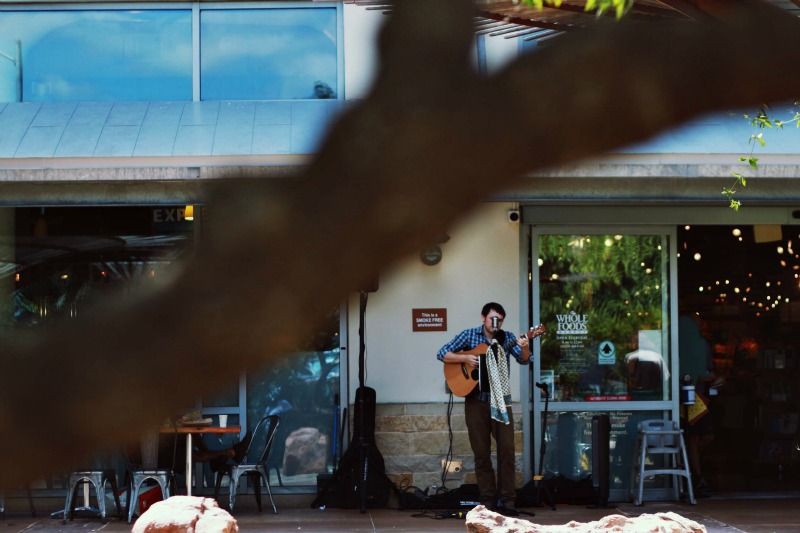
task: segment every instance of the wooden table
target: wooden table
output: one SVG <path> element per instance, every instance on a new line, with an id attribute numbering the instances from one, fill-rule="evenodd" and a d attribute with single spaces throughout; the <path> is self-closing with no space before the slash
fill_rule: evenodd
<path id="1" fill-rule="evenodd" d="M 162 427 L 160 433 L 177 433 L 186 435 L 186 478 L 187 494 L 191 496 L 192 490 L 192 470 L 193 466 L 192 457 L 192 434 L 232 434 L 241 432 L 240 426 L 229 426 L 223 427 L 207 425 L 193 426 L 184 425 L 175 427 Z"/>

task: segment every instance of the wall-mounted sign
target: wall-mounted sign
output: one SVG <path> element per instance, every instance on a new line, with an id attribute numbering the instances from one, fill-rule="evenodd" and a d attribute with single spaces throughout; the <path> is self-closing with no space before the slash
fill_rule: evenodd
<path id="1" fill-rule="evenodd" d="M 178 207 L 171 207 L 155 208 L 152 210 L 153 220 L 154 223 L 167 223 L 182 222 L 186 220 L 191 220 L 185 217 L 185 206 Z"/>
<path id="2" fill-rule="evenodd" d="M 412 331 L 447 331 L 447 308 L 432 308 L 420 309 L 414 308 L 412 311 Z"/>

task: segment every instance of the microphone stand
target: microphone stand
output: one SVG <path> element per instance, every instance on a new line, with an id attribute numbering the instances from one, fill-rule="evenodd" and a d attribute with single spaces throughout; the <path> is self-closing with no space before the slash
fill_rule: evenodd
<path id="1" fill-rule="evenodd" d="M 540 447 L 538 474 L 533 477 L 536 485 L 536 501 L 535 506 L 542 506 L 546 504 L 553 510 L 556 510 L 554 500 L 547 484 L 545 483 L 543 474 L 544 468 L 544 461 L 546 449 L 546 429 L 549 401 L 549 389 L 547 383 L 535 383 L 535 386 L 544 393 L 545 401 L 542 417 Z M 542 493 L 544 491 L 544 499 Z"/>

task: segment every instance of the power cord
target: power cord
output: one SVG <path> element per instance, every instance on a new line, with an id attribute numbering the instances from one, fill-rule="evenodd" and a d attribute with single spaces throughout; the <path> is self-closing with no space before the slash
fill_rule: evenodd
<path id="1" fill-rule="evenodd" d="M 465 519 L 468 511 L 466 510 L 435 511 L 426 510 L 422 512 L 410 515 L 415 518 L 426 518 L 438 520 L 449 519 L 453 518 L 458 519 Z"/>
<path id="2" fill-rule="evenodd" d="M 454 405 L 454 396 L 452 391 L 448 390 L 449 394 L 446 413 L 447 417 L 448 435 L 448 450 L 442 466 L 441 479 L 441 488 L 446 489 L 447 474 L 451 463 L 453 459 L 453 435 L 451 418 Z"/>

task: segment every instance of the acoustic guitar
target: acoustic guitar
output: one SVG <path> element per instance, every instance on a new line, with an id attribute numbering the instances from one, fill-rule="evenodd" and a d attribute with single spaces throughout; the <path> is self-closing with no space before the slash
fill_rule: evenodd
<path id="1" fill-rule="evenodd" d="M 466 363 L 444 363 L 444 373 L 447 385 L 450 391 L 455 395 L 461 397 L 465 397 L 478 385 L 479 379 L 479 369 Z M 485 356 L 489 346 L 485 343 L 483 343 L 470 350 L 458 352 L 459 354 L 463 354 Z M 546 330 L 546 326 L 540 323 L 538 326 L 531 328 L 527 334 L 529 341 L 544 334 Z"/>

